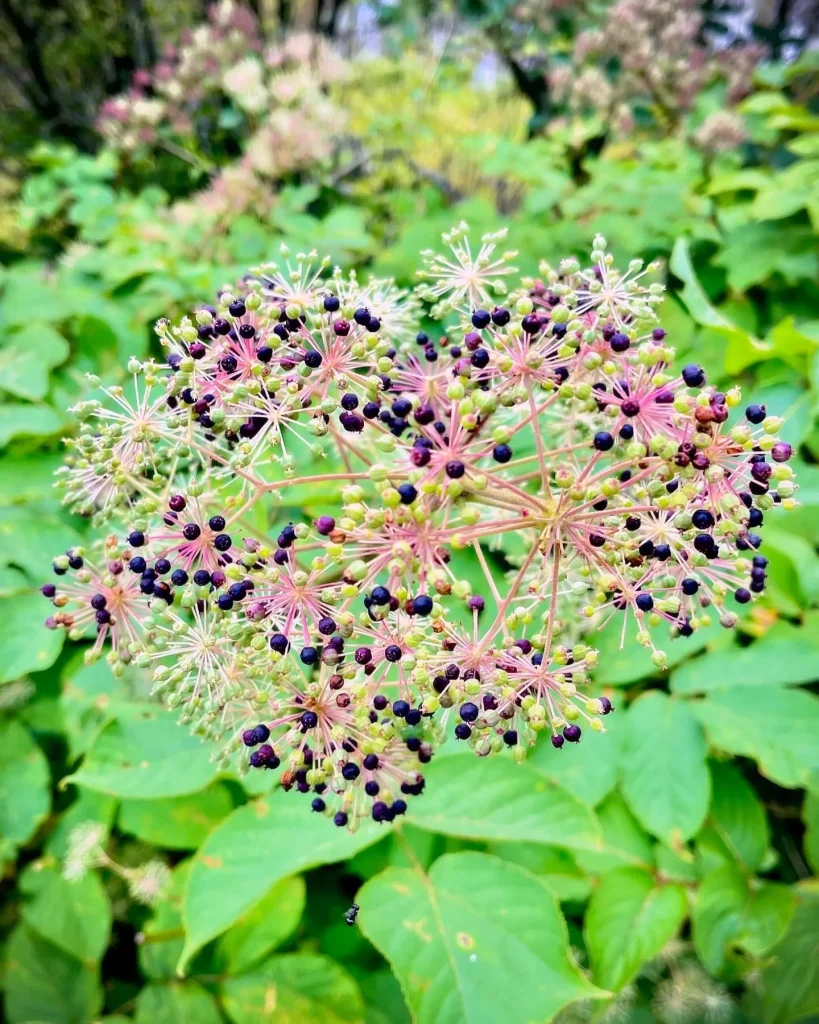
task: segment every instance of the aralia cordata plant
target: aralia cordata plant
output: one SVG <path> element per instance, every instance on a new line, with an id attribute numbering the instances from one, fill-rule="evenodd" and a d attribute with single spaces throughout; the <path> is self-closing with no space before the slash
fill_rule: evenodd
<path id="1" fill-rule="evenodd" d="M 664 288 L 637 259 L 620 273 L 602 237 L 596 237 L 588 266 L 570 258 L 514 285 L 513 252 L 498 252 L 503 232 L 470 246 L 465 224 L 445 236 L 449 253 L 425 252 L 416 296 L 381 281 L 358 282 L 309 252 L 261 267 L 177 324 L 156 324 L 165 359 L 129 362 L 132 387 L 102 388 L 102 397 L 75 407 L 81 425 L 59 479 L 68 505 L 104 524 L 109 533 L 99 552 L 74 549 L 54 559 L 57 580 L 42 589 L 58 610 L 46 623 L 76 639 L 93 635 L 92 659 L 106 646 L 115 673 L 130 664 L 151 670 L 155 693 L 197 733 L 214 744 L 223 769 L 280 770 L 281 785 L 310 795 L 312 810 L 352 829 L 366 816 L 383 823 L 403 814 L 424 787 L 424 768 L 444 741 L 519 760 L 543 732 L 556 751 L 604 728 L 612 701 L 595 693 L 594 631 L 614 619 L 621 623 L 622 642 L 645 647 L 658 670 L 668 663 L 655 626 L 683 639 L 716 618 L 726 628 L 737 623 L 737 609 L 765 590 L 766 566 L 758 530 L 774 507 L 795 505 L 790 446 L 777 437 L 783 422 L 758 404 L 742 406 L 739 388 L 718 392 L 695 363 L 678 370 L 657 314 Z M 445 320 L 440 337 L 407 328 L 425 301 Z M 291 521 L 277 506 L 310 503 L 311 521 Z M 454 572 L 469 552 L 477 574 L 471 582 Z"/>

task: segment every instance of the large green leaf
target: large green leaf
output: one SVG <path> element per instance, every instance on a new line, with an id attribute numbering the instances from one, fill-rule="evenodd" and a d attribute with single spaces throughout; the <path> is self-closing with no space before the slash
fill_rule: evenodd
<path id="1" fill-rule="evenodd" d="M 524 869 L 480 852 L 448 854 L 435 861 L 428 875 L 419 869 L 391 868 L 367 882 L 358 895 L 360 928 L 391 963 L 417 1024 L 448 1024 L 467 1020 L 471 1024 L 521 1024 L 551 1020 L 560 1008 L 574 1001 L 601 995 L 578 971 L 570 956 L 566 927 L 554 898 L 545 884 Z"/>
<path id="2" fill-rule="evenodd" d="M 197 1024 L 223 1024 L 223 1019 L 211 994 L 194 980 L 187 981 L 151 982 L 139 992 L 136 1003 L 135 1024 L 181 1024 L 181 1022 L 191 1022 Z"/>
<path id="3" fill-rule="evenodd" d="M 720 762 L 711 762 L 712 798 L 706 825 L 698 840 L 712 846 L 719 845 L 724 852 L 752 873 L 758 870 L 764 859 L 769 843 L 769 830 L 764 808 L 751 786 L 735 766 Z"/>
<path id="4" fill-rule="evenodd" d="M 184 898 L 186 941 L 178 969 L 183 970 L 197 950 L 238 921 L 281 879 L 318 865 L 347 859 L 384 835 L 375 825 L 366 824 L 355 834 L 336 828 L 324 816 L 312 814 L 307 803 L 279 789 L 268 798 L 260 798 L 236 810 L 209 835 L 194 858 Z"/>
<path id="5" fill-rule="evenodd" d="M 181 796 L 204 789 L 218 772 L 211 758 L 212 749 L 178 725 L 173 715 L 153 704 L 123 706 L 116 721 L 109 724 L 99 736 L 80 767 L 68 780 L 95 790 L 123 798 L 152 799 Z"/>
<path id="6" fill-rule="evenodd" d="M 41 400 L 49 393 L 49 371 L 66 360 L 70 351 L 68 343 L 51 325 L 35 321 L 31 322 L 22 330 L 6 336 L 5 342 L 0 349 L 0 391 L 5 391 L 17 397 L 33 401 Z"/>
<path id="7" fill-rule="evenodd" d="M 272 957 L 250 973 L 226 979 L 222 985 L 222 996 L 226 1012 L 233 1024 L 257 1024 L 261 1021 L 274 1021 L 278 1024 L 364 1024 L 364 1004 L 356 982 L 342 967 L 325 957 L 303 953 Z"/>
<path id="8" fill-rule="evenodd" d="M 0 723 L 0 836 L 13 843 L 22 844 L 28 841 L 49 812 L 50 804 L 50 778 L 48 764 L 44 755 L 25 728 L 18 721 L 8 720 Z"/>
<path id="9" fill-rule="evenodd" d="M 690 708 L 702 723 L 713 745 L 732 754 L 747 756 L 756 760 L 762 773 L 780 785 L 793 788 L 805 786 L 812 772 L 819 770 L 819 744 L 815 741 L 819 730 L 819 698 L 802 690 L 746 686 L 710 693 L 702 701 L 692 702 Z"/>
<path id="10" fill-rule="evenodd" d="M 39 405 L 5 402 L 0 404 L 0 447 L 4 447 L 14 438 L 23 436 L 34 437 L 49 437 L 59 433 L 65 426 L 66 418 L 47 405 Z"/>
<path id="11" fill-rule="evenodd" d="M 97 968 L 82 964 L 39 936 L 25 924 L 20 924 L 13 931 L 7 945 L 4 980 L 6 1020 L 11 1024 L 88 1024 L 100 1010 L 103 998 L 97 975 Z"/>
<path id="12" fill-rule="evenodd" d="M 769 962 L 761 975 L 764 1007 L 763 1024 L 786 1024 L 790 1021 L 801 1020 L 806 1022 L 819 1013 L 819 904 L 819 883 L 812 880 L 795 888 L 796 908 L 787 932 L 769 955 Z"/>
<path id="13" fill-rule="evenodd" d="M 62 456 L 58 453 L 51 454 L 39 453 L 35 455 L 25 456 L 4 455 L 0 460 L 0 506 L 19 505 L 33 501 L 46 501 L 54 497 L 54 472 L 62 463 Z M 51 554 L 59 553 L 59 548 Z"/>
<path id="14" fill-rule="evenodd" d="M 234 804 L 229 791 L 223 784 L 214 784 L 200 793 L 161 800 L 123 800 L 120 806 L 119 826 L 122 831 L 132 834 L 154 845 L 171 849 L 194 849 L 200 845 L 211 830 L 231 812 Z"/>
<path id="15" fill-rule="evenodd" d="M 233 926 L 219 938 L 215 953 L 217 961 L 227 973 L 236 974 L 250 969 L 289 937 L 297 928 L 305 907 L 306 889 L 304 879 L 300 876 L 294 876 L 280 881 L 254 906 L 239 918 Z"/>
<path id="16" fill-rule="evenodd" d="M 425 771 L 426 787 L 423 796 L 411 804 L 410 817 L 412 823 L 422 828 L 448 835 L 477 839 L 530 841 L 565 847 L 587 849 L 600 848 L 600 832 L 593 812 L 570 793 L 550 782 L 529 763 L 517 764 L 506 758 L 481 759 L 461 753 L 436 758 Z M 559 757 L 564 751 L 553 751 Z"/>
<path id="17" fill-rule="evenodd" d="M 15 564 L 25 569 L 34 580 L 50 578 L 53 558 L 70 547 L 82 544 L 82 537 L 53 504 L 43 503 L 1 509 L 0 514 L 0 559 L 5 564 Z M 40 632 L 45 632 L 42 625 L 52 610 L 51 604 L 39 594 L 39 599 Z"/>
<path id="18" fill-rule="evenodd" d="M 651 869 L 654 865 L 655 858 L 650 838 L 630 811 L 619 791 L 614 791 L 596 808 L 603 836 L 603 848 L 601 852 L 575 851 L 574 856 L 580 866 L 591 875 L 602 875 L 615 868 L 629 866 Z"/>
<path id="19" fill-rule="evenodd" d="M 677 933 L 687 915 L 687 901 L 684 888 L 676 884 L 658 885 L 648 873 L 635 868 L 619 868 L 605 875 L 593 895 L 586 914 L 585 935 L 595 978 L 598 984 L 608 989 L 619 990 L 631 980 L 645 962 L 655 956 Z"/>
<path id="20" fill-rule="evenodd" d="M 24 907 L 23 918 L 35 931 L 70 955 L 90 964 L 100 960 L 108 944 L 112 920 L 110 901 L 97 873 L 90 871 L 77 881 L 67 881 L 56 868 L 47 868 L 47 877 L 43 880 L 33 901 Z"/>
<path id="21" fill-rule="evenodd" d="M 54 664 L 62 648 L 65 634 L 62 629 L 50 630 L 45 627 L 44 623 L 52 608 L 37 591 L 0 599 L 0 621 L 4 624 L 0 636 L 0 683 L 12 681 L 30 672 L 42 671 Z"/>
<path id="22" fill-rule="evenodd" d="M 724 969 L 728 952 L 731 947 L 742 949 L 755 956 L 761 956 L 782 937 L 793 913 L 794 903 L 791 891 L 784 885 L 751 881 L 735 866 L 726 864 L 710 872 L 701 883 L 692 915 L 694 944 L 698 955 L 709 972 L 719 975 Z"/>
<path id="23" fill-rule="evenodd" d="M 734 645 L 724 647 L 687 662 L 672 673 L 670 686 L 674 693 L 686 694 L 728 689 L 738 686 L 782 686 L 810 682 L 816 678 L 819 659 L 819 641 L 815 633 L 783 623 L 778 623 L 759 640 L 746 647 Z"/>
<path id="24" fill-rule="evenodd" d="M 694 835 L 701 826 L 707 812 L 710 795 L 710 780 L 706 763 L 706 744 L 700 725 L 685 704 L 658 691 L 648 691 L 629 708 L 621 769 L 623 795 L 636 816 L 647 829 L 671 846 Z"/>

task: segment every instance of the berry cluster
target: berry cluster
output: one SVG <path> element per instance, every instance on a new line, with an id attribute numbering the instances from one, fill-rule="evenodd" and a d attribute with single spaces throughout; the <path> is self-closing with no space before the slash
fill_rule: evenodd
<path id="1" fill-rule="evenodd" d="M 579 742 L 587 730 L 601 733 L 612 702 L 593 693 L 594 631 L 616 616 L 626 640 L 648 648 L 658 669 L 667 663 L 655 629 L 665 623 L 672 637 L 687 637 L 715 617 L 727 628 L 766 585 L 759 529 L 774 507 L 795 505 L 790 446 L 777 437 L 782 422 L 758 405 L 742 406 L 738 387 L 718 392 L 698 364 L 672 370 L 673 353 L 655 313 L 664 289 L 637 260 L 622 274 L 597 236 L 588 267 L 571 258 L 511 288 L 513 253 L 497 254 L 498 234 L 472 249 L 463 224 L 447 235 L 448 255 L 426 252 L 417 296 L 375 279 L 363 285 L 305 253 L 261 268 L 177 325 L 158 322 L 165 362 L 131 360 L 132 388 L 103 388 L 103 397 L 76 407 L 81 423 L 61 477 L 68 505 L 115 530 L 105 543 L 100 568 L 76 548 L 54 561 L 58 581 L 42 589 L 59 610 L 47 625 L 97 633 L 91 658 L 110 640 L 110 663 L 151 668 L 156 692 L 199 734 L 215 741 L 224 768 L 236 759 L 241 770 L 280 770 L 281 786 L 311 794 L 313 810 L 351 828 L 363 817 L 391 821 L 424 786 L 424 767 L 447 737 L 483 756 L 507 751 L 518 760 L 543 731 L 556 749 Z M 437 337 L 410 329 L 424 300 L 445 323 Z"/>

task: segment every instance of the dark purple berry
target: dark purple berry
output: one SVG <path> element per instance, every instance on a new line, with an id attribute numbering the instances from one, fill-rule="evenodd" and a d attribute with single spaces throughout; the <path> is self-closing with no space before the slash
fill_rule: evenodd
<path id="1" fill-rule="evenodd" d="M 459 713 L 460 717 L 466 722 L 474 722 L 477 718 L 479 714 L 479 708 L 474 703 L 468 702 L 460 706 Z"/>
<path id="2" fill-rule="evenodd" d="M 685 366 L 682 370 L 682 376 L 685 383 L 688 387 L 695 388 L 700 388 L 705 384 L 706 378 L 705 372 L 701 366 L 692 363 Z"/>

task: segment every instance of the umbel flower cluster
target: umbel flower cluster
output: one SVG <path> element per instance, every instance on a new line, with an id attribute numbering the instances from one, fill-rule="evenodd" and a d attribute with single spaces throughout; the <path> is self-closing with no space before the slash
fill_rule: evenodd
<path id="1" fill-rule="evenodd" d="M 424 787 L 424 770 L 442 741 L 467 745 L 477 754 L 522 757 L 542 732 L 556 752 L 604 729 L 612 701 L 594 693 L 594 630 L 616 618 L 624 641 L 648 648 L 658 669 L 667 664 L 657 636 L 686 637 L 714 619 L 731 628 L 740 608 L 764 590 L 766 573 L 759 529 L 775 505 L 794 505 L 790 446 L 777 438 L 782 421 L 731 391 L 716 391 L 698 364 L 672 370 L 673 351 L 656 316 L 664 288 L 638 260 L 619 272 L 600 236 L 585 267 L 573 258 L 514 283 L 513 252 L 501 252 L 502 231 L 473 246 L 463 224 L 444 237 L 447 253 L 425 252 L 416 294 L 333 270 L 311 252 L 262 267 L 178 324 L 157 323 L 165 359 L 129 362 L 133 382 L 74 408 L 81 422 L 60 477 L 67 505 L 102 525 L 105 540 L 58 556 L 44 593 L 54 606 L 48 625 L 94 641 L 91 659 L 106 649 L 115 672 L 130 664 L 152 670 L 155 691 L 198 734 L 215 742 L 220 764 L 247 770 L 280 770 L 281 786 L 308 794 L 313 810 L 352 828 L 363 817 L 392 821 Z M 417 331 L 424 303 L 441 328 Z"/>

